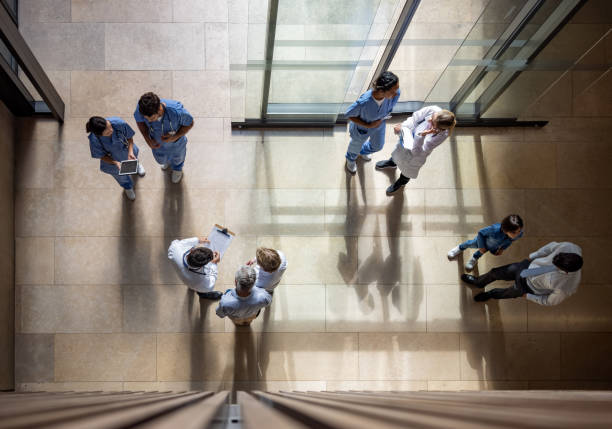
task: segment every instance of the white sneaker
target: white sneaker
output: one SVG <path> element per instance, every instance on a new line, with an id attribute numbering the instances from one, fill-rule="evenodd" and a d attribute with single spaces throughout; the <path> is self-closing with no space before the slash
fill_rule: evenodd
<path id="1" fill-rule="evenodd" d="M 172 183 L 179 183 L 181 180 L 183 175 L 182 171 L 173 170 L 172 173 Z"/>
<path id="2" fill-rule="evenodd" d="M 456 258 L 462 251 L 459 247 L 460 246 L 456 246 L 447 253 L 447 256 L 449 260 L 452 260 Z"/>
<path id="3" fill-rule="evenodd" d="M 135 193 L 133 189 L 124 189 L 125 194 L 126 196 L 130 201 L 134 201 L 136 197 Z"/>
<path id="4" fill-rule="evenodd" d="M 365 161 L 371 161 L 372 159 L 371 155 L 367 154 L 369 155 L 360 154 L 360 157 Z"/>
<path id="5" fill-rule="evenodd" d="M 355 174 L 357 170 L 357 166 L 355 161 L 349 161 L 347 158 L 346 162 L 346 166 L 345 166 L 347 170 L 350 174 Z"/>
<path id="6" fill-rule="evenodd" d="M 162 165 L 161 168 L 163 170 L 167 170 L 169 166 L 169 163 L 166 163 Z"/>
<path id="7" fill-rule="evenodd" d="M 467 263 L 465 265 L 465 269 L 469 272 L 473 270 L 478 261 L 473 257 L 471 257 Z"/>
<path id="8" fill-rule="evenodd" d="M 138 164 L 138 168 L 137 172 L 138 176 L 143 177 L 145 176 L 146 172 L 146 171 L 143 165 L 139 162 Z"/>

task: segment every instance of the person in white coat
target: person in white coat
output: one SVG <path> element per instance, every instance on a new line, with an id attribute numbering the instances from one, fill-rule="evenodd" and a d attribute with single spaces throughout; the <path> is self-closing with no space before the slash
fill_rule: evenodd
<path id="1" fill-rule="evenodd" d="M 213 291 L 218 274 L 218 270 L 217 265 L 220 260 L 219 252 L 214 251 L 205 246 L 211 242 L 206 238 L 193 237 L 181 240 L 173 240 L 168 250 L 168 257 L 172 262 L 181 280 L 191 289 L 197 292 L 198 296 L 205 299 L 219 300 L 222 296 L 221 292 Z"/>
<path id="2" fill-rule="evenodd" d="M 251 266 L 255 269 L 257 278 L 254 286 L 264 289 L 272 295 L 274 290 L 278 285 L 283 275 L 287 268 L 287 260 L 283 252 L 271 248 L 259 247 L 256 251 L 256 257 L 246 263 L 247 266 Z"/>
<path id="3" fill-rule="evenodd" d="M 412 179 L 417 178 L 420 169 L 425 163 L 427 158 L 435 148 L 441 144 L 452 132 L 456 124 L 455 114 L 436 106 L 427 106 L 417 111 L 400 125 L 394 127 L 395 134 L 400 136 L 392 155 L 391 159 L 377 162 L 375 168 L 379 170 L 398 167 L 401 173 L 399 179 L 386 190 L 387 195 L 391 195 L 401 189 Z"/>

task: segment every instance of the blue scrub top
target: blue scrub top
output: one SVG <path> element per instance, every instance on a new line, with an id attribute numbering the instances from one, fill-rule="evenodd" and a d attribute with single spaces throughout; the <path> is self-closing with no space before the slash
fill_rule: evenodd
<path id="1" fill-rule="evenodd" d="M 118 117 L 110 117 L 106 118 L 111 124 L 113 131 L 112 136 L 97 136 L 92 132 L 88 136 L 92 158 L 101 158 L 108 154 L 114 161 L 123 161 L 128 159 L 128 148 L 129 144 L 128 140 L 134 136 L 135 132 L 125 121 Z M 100 161 L 100 166 L 101 170 L 113 173 L 118 170 L 116 166 Z M 138 155 L 138 148 L 134 144 L 134 154 Z"/>
<path id="2" fill-rule="evenodd" d="M 365 122 L 369 123 L 383 118 L 389 115 L 398 101 L 400 96 L 400 90 L 398 89 L 397 94 L 394 98 L 390 99 L 385 98 L 380 107 L 372 96 L 373 89 L 370 89 L 363 94 L 349 107 L 345 113 L 346 118 L 354 117 L 358 117 Z M 372 130 L 370 129 L 363 128 L 356 124 L 355 124 L 358 128 L 366 130 Z M 384 121 L 378 127 L 385 127 Z"/>
<path id="3" fill-rule="evenodd" d="M 165 104 L 164 114 L 161 120 L 150 122 L 140 113 L 137 105 L 134 114 L 135 122 L 144 122 L 149 129 L 149 136 L 159 143 L 163 143 L 161 139 L 162 135 L 170 134 L 174 134 L 183 126 L 190 126 L 193 122 L 193 118 L 190 113 L 186 110 L 180 102 L 168 99 L 160 99 L 161 102 Z M 186 142 L 186 136 L 182 136 L 176 143 L 181 143 Z"/>

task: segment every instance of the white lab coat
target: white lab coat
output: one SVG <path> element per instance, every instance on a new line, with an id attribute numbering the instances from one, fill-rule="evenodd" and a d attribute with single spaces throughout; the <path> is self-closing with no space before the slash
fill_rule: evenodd
<path id="1" fill-rule="evenodd" d="M 182 240 L 173 240 L 168 250 L 168 257 L 172 262 L 179 276 L 187 287 L 198 292 L 208 292 L 213 291 L 218 274 L 217 264 L 210 262 L 199 269 L 194 269 L 187 266 L 185 259 L 185 254 L 195 246 L 199 244 L 198 236 Z"/>
<path id="2" fill-rule="evenodd" d="M 403 175 L 413 179 L 417 178 L 420 168 L 424 165 L 429 154 L 449 136 L 449 130 L 443 130 L 437 134 L 429 134 L 421 137 L 420 133 L 430 128 L 429 120 L 434 113 L 443 110 L 437 106 L 427 106 L 413 113 L 414 114 L 401 124 L 401 129 L 400 138 L 397 143 L 396 147 L 392 153 L 392 159 L 397 165 Z"/>
<path id="3" fill-rule="evenodd" d="M 281 263 L 277 270 L 273 272 L 267 272 L 262 269 L 258 264 L 254 264 L 254 268 L 257 276 L 255 286 L 261 288 L 271 291 L 275 289 L 280 282 L 282 276 L 287 268 L 287 260 L 283 252 L 277 251 L 281 259 Z"/>

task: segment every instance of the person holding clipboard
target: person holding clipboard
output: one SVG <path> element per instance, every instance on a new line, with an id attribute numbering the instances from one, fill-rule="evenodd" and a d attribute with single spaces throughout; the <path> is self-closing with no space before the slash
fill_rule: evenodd
<path id="1" fill-rule="evenodd" d="M 110 174 L 124 189 L 125 194 L 130 201 L 135 200 L 135 194 L 131 177 L 127 174 L 120 174 L 121 166 L 121 161 L 132 160 L 137 160 L 139 150 L 133 141 L 134 131 L 125 121 L 117 117 L 104 118 L 99 116 L 92 116 L 86 124 L 86 130 L 89 134 L 88 139 L 92 158 L 96 158 L 100 159 L 100 170 L 105 173 Z M 138 162 L 136 171 L 140 177 L 145 176 L 145 170 L 141 163 Z"/>
<path id="2" fill-rule="evenodd" d="M 401 124 L 395 125 L 394 130 L 399 139 L 390 159 L 377 162 L 375 168 L 379 170 L 399 168 L 401 174 L 397 181 L 386 189 L 386 195 L 391 196 L 401 189 L 412 179 L 416 179 L 420 169 L 434 149 L 442 143 L 451 135 L 456 123 L 454 113 L 436 106 L 427 106 L 415 112 L 405 121 Z"/>
<path id="3" fill-rule="evenodd" d="M 179 276 L 186 286 L 196 292 L 200 298 L 206 299 L 217 300 L 221 299 L 222 293 L 213 290 L 218 276 L 218 269 L 217 265 L 220 260 L 220 253 L 211 249 L 210 242 L 207 237 L 200 238 L 195 237 L 179 240 L 173 240 L 168 250 L 168 257 L 172 262 Z"/>

